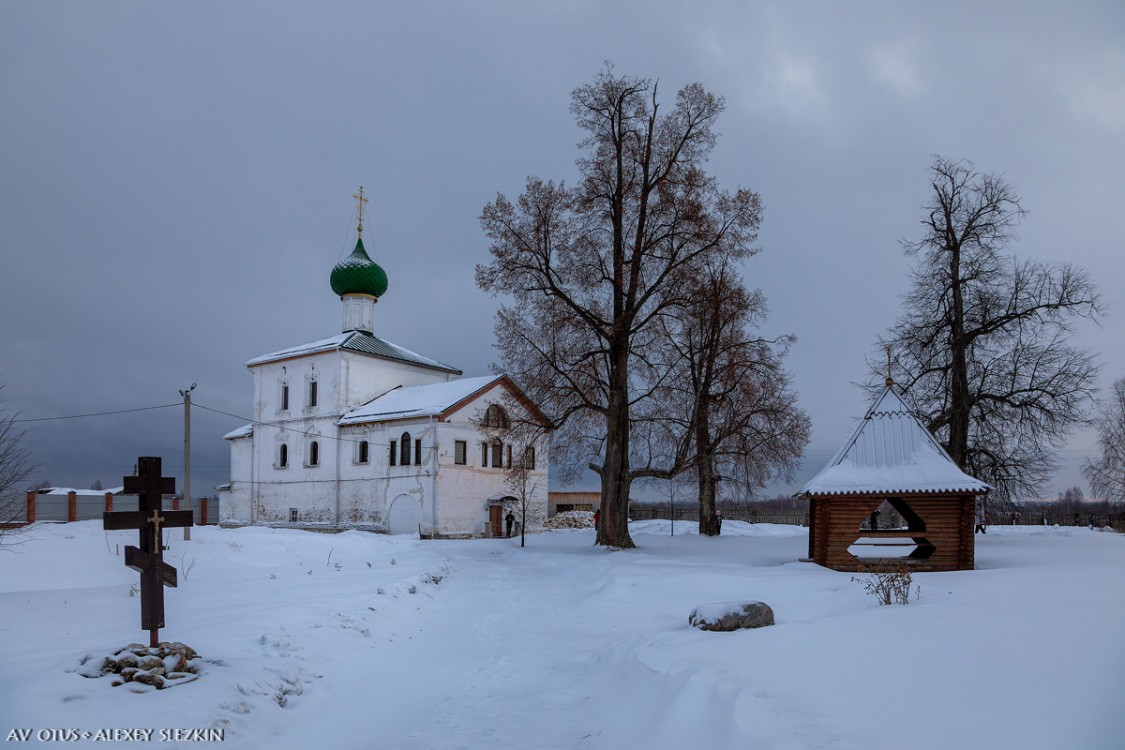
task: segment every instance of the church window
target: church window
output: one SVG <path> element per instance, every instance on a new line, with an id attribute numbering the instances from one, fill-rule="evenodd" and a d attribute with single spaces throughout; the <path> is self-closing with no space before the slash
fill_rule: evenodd
<path id="1" fill-rule="evenodd" d="M 535 450 L 533 446 L 529 446 L 525 449 L 522 469 L 533 470 L 535 469 Z"/>
<path id="2" fill-rule="evenodd" d="M 312 441 L 309 446 L 309 466 L 317 466 L 319 463 L 319 443 L 316 441 Z"/>
<path id="3" fill-rule="evenodd" d="M 404 432 L 401 437 L 400 456 L 400 462 L 402 466 L 408 466 L 411 462 L 411 437 L 409 432 Z"/>
<path id="4" fill-rule="evenodd" d="M 421 465 L 421 439 L 415 439 L 414 446 L 414 465 Z"/>
<path id="5" fill-rule="evenodd" d="M 287 383 L 283 383 L 281 387 L 281 410 L 286 412 L 289 408 L 289 386 Z"/>
<path id="6" fill-rule="evenodd" d="M 500 439 L 497 438 L 492 441 L 491 447 L 492 451 L 492 468 L 502 468 L 503 462 L 503 445 Z"/>
<path id="7" fill-rule="evenodd" d="M 454 444 L 454 463 L 458 465 L 463 465 L 467 464 L 467 441 L 457 440 Z"/>
<path id="8" fill-rule="evenodd" d="M 488 460 L 489 446 L 488 442 L 481 442 L 481 467 L 488 467 Z"/>
<path id="9" fill-rule="evenodd" d="M 512 447 L 510 444 L 506 446 L 506 465 L 508 468 L 512 468 Z"/>
<path id="10" fill-rule="evenodd" d="M 278 468 L 286 468 L 288 464 L 288 455 L 287 444 L 283 443 L 279 445 L 278 462 Z"/>
<path id="11" fill-rule="evenodd" d="M 298 509 L 294 507 L 289 509 L 289 521 L 295 524 L 298 520 Z"/>
<path id="12" fill-rule="evenodd" d="M 389 466 L 396 466 L 397 454 L 397 441 L 391 439 L 389 446 Z"/>
<path id="13" fill-rule="evenodd" d="M 313 407 L 317 406 L 318 400 L 318 384 L 316 380 L 312 380 L 309 382 L 308 397 L 308 406 Z"/>
<path id="14" fill-rule="evenodd" d="M 496 404 L 492 404 L 487 409 L 485 415 L 484 426 L 490 428 L 508 429 L 509 425 L 508 417 L 504 409 L 500 406 Z"/>
<path id="15" fill-rule="evenodd" d="M 365 464 L 369 462 L 369 442 L 365 440 L 359 443 L 358 450 L 358 463 Z"/>

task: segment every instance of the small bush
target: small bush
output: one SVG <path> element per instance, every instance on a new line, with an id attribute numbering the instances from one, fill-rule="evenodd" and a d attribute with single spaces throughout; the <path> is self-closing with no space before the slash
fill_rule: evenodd
<path id="1" fill-rule="evenodd" d="M 908 604 L 911 592 L 912 576 L 908 563 L 899 561 L 861 565 L 861 572 L 868 574 L 867 578 L 852 577 L 851 580 L 861 584 L 868 593 L 876 597 L 880 605 L 901 604 Z M 920 587 L 916 587 L 914 591 L 915 596 L 920 595 Z"/>

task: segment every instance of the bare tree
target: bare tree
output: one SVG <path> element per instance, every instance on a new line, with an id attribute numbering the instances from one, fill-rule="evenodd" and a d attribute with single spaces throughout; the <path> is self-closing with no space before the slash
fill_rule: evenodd
<path id="1" fill-rule="evenodd" d="M 711 266 L 685 280 L 685 300 L 662 316 L 666 339 L 673 358 L 663 389 L 667 397 L 659 400 L 664 424 L 670 426 L 669 445 L 690 441 L 691 466 L 695 473 L 699 507 L 699 534 L 717 535 L 716 501 L 720 480 L 745 492 L 761 487 L 773 476 L 792 476 L 810 434 L 810 420 L 797 406 L 781 361 L 793 339 L 790 335 L 771 340 L 750 335 L 766 319 L 766 301 L 760 291 L 748 292 L 738 275 L 724 264 Z"/>
<path id="2" fill-rule="evenodd" d="M 26 432 L 18 429 L 16 419 L 19 414 L 10 414 L 0 407 L 0 546 L 10 539 L 15 525 L 27 520 L 24 515 L 25 510 L 24 493 L 21 485 L 35 468 L 30 462 L 30 452 L 25 442 Z M 2 394 L 0 394 L 0 406 L 2 406 Z M 0 385 L 1 392 L 4 385 Z"/>
<path id="3" fill-rule="evenodd" d="M 520 548 L 526 547 L 526 532 L 530 523 L 540 525 L 545 521 L 547 512 L 546 490 L 546 477 L 541 473 L 535 473 L 538 452 L 534 443 L 515 446 L 513 450 L 515 456 L 504 480 L 516 499 L 516 510 L 520 525 Z"/>
<path id="4" fill-rule="evenodd" d="M 1101 454 L 1097 459 L 1088 459 L 1083 468 L 1083 473 L 1090 483 L 1093 495 L 1115 505 L 1125 503 L 1125 377 L 1114 382 L 1110 395 L 1101 403 L 1097 424 Z"/>
<path id="5" fill-rule="evenodd" d="M 651 396 L 660 376 L 645 358 L 661 310 L 676 302 L 679 280 L 687 269 L 715 256 L 749 256 L 761 216 L 758 196 L 746 190 L 724 192 L 701 168 L 717 137 L 712 128 L 725 103 L 695 83 L 682 88 L 669 112 L 662 114 L 656 82 L 616 74 L 609 65 L 592 82 L 573 91 L 571 110 L 584 134 L 577 187 L 531 178 L 515 205 L 501 195 L 483 209 L 481 224 L 491 243 L 492 262 L 477 268 L 477 283 L 483 290 L 513 299 L 498 314 L 496 329 L 503 364 L 559 427 L 551 458 L 565 481 L 591 468 L 601 480 L 601 520 L 596 543 L 616 547 L 634 547 L 628 531 L 628 502 L 632 481 L 649 477 L 670 477 L 684 468 L 682 463 L 656 467 L 631 444 L 634 409 Z"/>
<path id="6" fill-rule="evenodd" d="M 916 259 L 912 287 L 904 300 L 902 316 L 880 343 L 891 347 L 895 356 L 895 381 L 911 394 L 929 429 L 942 441 L 954 461 L 965 471 L 995 486 L 991 499 L 1005 501 L 1036 491 L 1058 466 L 1056 452 L 1074 427 L 1085 424 L 1094 392 L 1097 368 L 1091 355 L 1069 345 L 1074 317 L 1100 318 L 1100 301 L 1093 283 L 1083 271 L 1066 264 L 1053 265 L 1016 259 L 1004 252 L 1025 212 L 1012 187 L 1002 177 L 977 173 L 970 162 L 937 158 L 931 166 L 932 201 L 926 205 L 921 239 L 903 242 L 907 254 Z"/>
<path id="7" fill-rule="evenodd" d="M 1057 509 L 1063 516 L 1063 518 L 1077 518 L 1083 509 L 1084 501 L 1084 494 L 1080 487 L 1075 486 L 1058 493 L 1057 505 Z"/>

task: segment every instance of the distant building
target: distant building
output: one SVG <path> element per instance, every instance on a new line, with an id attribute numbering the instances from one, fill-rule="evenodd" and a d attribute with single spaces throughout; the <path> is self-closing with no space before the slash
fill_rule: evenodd
<path id="1" fill-rule="evenodd" d="M 558 513 L 574 511 L 585 511 L 592 512 L 600 506 L 600 491 L 574 491 L 570 492 L 548 492 L 548 514 L 551 518 Z"/>
<path id="2" fill-rule="evenodd" d="M 514 462 L 524 461 L 531 474 L 535 503 L 546 506 L 548 449 L 545 438 L 531 445 L 513 445 L 506 441 L 507 427 L 516 420 L 546 425 L 546 419 L 506 375 L 461 379 L 458 369 L 374 336 L 374 307 L 389 285 L 384 270 L 369 258 L 362 243 L 362 212 L 355 251 L 331 270 L 331 287 L 343 303 L 343 333 L 252 359 L 247 364 L 254 377 L 253 422 L 226 435 L 231 447 L 231 483 L 219 487 L 224 524 L 258 524 L 370 529 L 437 537 L 500 535 L 502 517 L 516 504 L 505 479 Z"/>

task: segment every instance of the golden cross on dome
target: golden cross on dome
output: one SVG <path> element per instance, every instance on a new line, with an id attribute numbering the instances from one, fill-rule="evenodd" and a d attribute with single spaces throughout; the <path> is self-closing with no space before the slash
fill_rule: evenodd
<path id="1" fill-rule="evenodd" d="M 365 205 L 368 201 L 364 194 L 364 187 L 360 185 L 358 193 L 352 195 L 357 202 L 358 212 L 358 226 L 357 228 L 359 237 L 362 237 L 364 212 L 365 210 Z"/>

